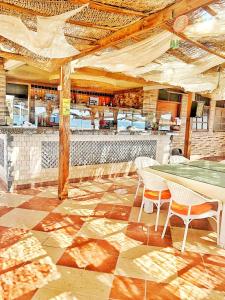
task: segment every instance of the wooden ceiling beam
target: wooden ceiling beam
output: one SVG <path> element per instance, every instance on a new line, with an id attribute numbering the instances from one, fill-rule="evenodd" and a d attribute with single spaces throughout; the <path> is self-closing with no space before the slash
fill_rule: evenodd
<path id="1" fill-rule="evenodd" d="M 86 37 L 81 37 L 68 34 L 65 34 L 66 37 L 77 39 L 83 41 L 81 40 L 86 41 L 87 41 L 91 42 L 91 45 L 95 44 L 99 41 L 97 39 Z"/>
<path id="2" fill-rule="evenodd" d="M 116 31 L 119 29 L 116 27 L 104 26 L 93 24 L 95 23 L 86 22 L 82 21 L 78 21 L 71 19 L 67 21 L 67 23 L 78 26 L 84 27 L 88 27 L 97 29 L 106 30 L 112 31 Z"/>
<path id="3" fill-rule="evenodd" d="M 93 9 L 94 9 L 111 13 L 127 15 L 135 16 L 140 17 L 146 17 L 147 15 L 147 14 L 137 11 L 129 9 L 119 7 L 111 5 L 100 3 L 95 1 L 87 0 L 70 0 L 68 1 L 74 4 L 85 4 L 89 3 L 89 7 Z"/>
<path id="4" fill-rule="evenodd" d="M 141 85 L 142 86 L 154 86 L 157 84 L 154 82 L 148 81 L 143 78 L 139 77 L 134 77 L 117 72 L 118 73 L 114 73 L 100 69 L 85 67 L 81 67 L 83 68 L 76 69 L 76 72 L 88 75 L 93 76 L 103 77 L 111 79 L 120 80 L 136 83 Z M 159 83 L 157 83 L 158 86 L 162 85 Z"/>
<path id="5" fill-rule="evenodd" d="M 225 59 L 225 55 L 223 55 L 213 50 L 212 50 L 201 43 L 197 41 L 193 40 L 189 38 L 184 34 L 182 33 L 178 33 L 173 30 L 173 28 L 168 25 L 164 24 L 163 27 L 164 28 L 169 31 L 173 33 L 182 39 L 203 50 L 209 53 L 219 57 L 223 59 Z"/>
<path id="6" fill-rule="evenodd" d="M 4 51 L 0 51 L 0 57 L 2 57 L 7 60 L 12 60 L 21 61 L 35 67 L 40 69 L 43 70 L 43 69 L 50 72 L 53 72 L 59 69 L 61 65 L 65 63 L 67 61 L 64 59 L 51 59 L 51 61 L 45 65 L 42 65 L 38 66 L 36 61 L 30 57 L 25 56 L 18 54 L 8 52 Z"/>
<path id="7" fill-rule="evenodd" d="M 11 4 L 0 1 L 0 6 L 6 9 L 10 10 L 26 15 L 35 16 L 39 16 L 48 17 L 51 15 L 44 13 L 39 12 L 31 9 L 21 7 L 14 4 Z M 66 21 L 67 23 L 78 26 L 94 28 L 104 30 L 106 30 L 115 31 L 119 29 L 115 27 L 104 26 L 98 25 L 92 23 L 80 21 L 70 19 Z"/>
<path id="8" fill-rule="evenodd" d="M 147 30 L 153 29 L 160 26 L 166 22 L 172 20 L 177 17 L 181 15 L 186 14 L 200 8 L 200 7 L 208 5 L 216 1 L 214 0 L 180 0 L 172 5 L 156 13 L 142 19 L 115 32 L 108 36 L 98 41 L 98 45 L 94 47 L 91 50 L 83 51 L 79 54 L 71 57 L 70 60 L 74 60 L 102 50 L 109 47 L 114 45 L 119 42 L 137 35 L 138 34 L 143 33 Z"/>
<path id="9" fill-rule="evenodd" d="M 203 8 L 206 12 L 212 16 L 216 16 L 217 14 L 217 12 L 213 10 L 213 9 L 208 6 L 204 6 Z"/>
<path id="10" fill-rule="evenodd" d="M 19 61 L 28 62 L 29 60 L 30 59 L 22 55 L 8 52 L 4 51 L 0 51 L 0 57 L 2 57 L 8 60 L 10 59 Z"/>

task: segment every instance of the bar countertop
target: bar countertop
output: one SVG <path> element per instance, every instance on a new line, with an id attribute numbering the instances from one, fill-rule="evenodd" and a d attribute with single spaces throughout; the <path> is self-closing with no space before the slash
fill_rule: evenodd
<path id="1" fill-rule="evenodd" d="M 76 135 L 144 135 L 172 135 L 179 134 L 176 132 L 171 132 L 148 130 L 150 131 L 119 131 L 107 129 L 93 130 L 81 130 L 71 129 L 71 134 Z M 20 127 L 4 126 L 0 126 L 0 134 L 58 134 L 58 127 Z"/>

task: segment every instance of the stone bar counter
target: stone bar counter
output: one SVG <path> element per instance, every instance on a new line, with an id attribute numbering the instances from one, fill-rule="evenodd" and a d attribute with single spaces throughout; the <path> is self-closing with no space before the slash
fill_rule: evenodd
<path id="1" fill-rule="evenodd" d="M 136 157 L 141 156 L 147 156 L 156 159 L 161 163 L 167 163 L 170 151 L 170 135 L 159 133 L 137 134 L 125 132 L 124 134 L 116 134 L 112 131 L 106 130 L 92 131 L 71 131 L 70 160 L 70 178 L 71 182 L 76 182 L 82 180 L 89 180 L 94 178 L 120 176 L 131 174 L 135 171 L 133 162 Z M 14 128 L 0 127 L 0 180 L 7 190 L 11 191 L 26 188 L 57 184 L 58 170 L 59 135 L 57 130 L 45 128 Z"/>

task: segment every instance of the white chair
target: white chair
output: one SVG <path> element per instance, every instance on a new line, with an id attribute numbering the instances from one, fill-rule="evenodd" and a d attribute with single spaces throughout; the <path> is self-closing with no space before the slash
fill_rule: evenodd
<path id="1" fill-rule="evenodd" d="M 171 195 L 171 200 L 169 208 L 168 214 L 162 235 L 162 238 L 164 238 L 170 217 L 174 215 L 180 217 L 183 221 L 185 225 L 184 237 L 183 239 L 181 251 L 183 252 L 185 248 L 186 239 L 189 225 L 192 221 L 197 219 L 212 218 L 217 222 L 217 244 L 219 241 L 220 215 L 220 212 L 222 208 L 222 203 L 218 200 L 213 200 L 207 199 L 201 195 L 193 191 L 192 190 L 174 182 L 169 181 L 167 182 Z M 218 209 L 213 211 L 211 203 L 216 202 L 218 203 Z"/>
<path id="2" fill-rule="evenodd" d="M 144 184 L 143 194 L 141 206 L 138 218 L 138 222 L 140 222 L 141 216 L 145 201 L 150 201 L 157 206 L 157 213 L 155 227 L 155 231 L 157 231 L 158 223 L 159 221 L 160 209 L 163 203 L 170 202 L 171 195 L 169 190 L 165 179 L 159 176 L 144 170 L 140 170 L 140 175 Z"/>
<path id="3" fill-rule="evenodd" d="M 225 164 L 225 160 L 221 160 L 223 161 L 220 161 L 220 163 Z"/>
<path id="4" fill-rule="evenodd" d="M 174 165 L 175 164 L 187 163 L 191 161 L 183 156 L 178 155 L 174 155 L 170 157 L 170 161 L 169 163 Z"/>
<path id="5" fill-rule="evenodd" d="M 135 198 L 137 197 L 140 186 L 142 182 L 141 177 L 138 172 L 144 168 L 152 166 L 160 165 L 160 163 L 153 159 L 149 157 L 144 157 L 144 156 L 142 157 L 137 157 L 134 162 L 135 164 L 138 176 L 138 184 L 137 189 L 135 194 Z"/>

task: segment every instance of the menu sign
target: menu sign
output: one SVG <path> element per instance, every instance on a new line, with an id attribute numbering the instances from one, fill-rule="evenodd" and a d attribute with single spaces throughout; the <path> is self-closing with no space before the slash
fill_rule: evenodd
<path id="1" fill-rule="evenodd" d="M 65 98 L 63 98 L 62 112 L 63 116 L 67 116 L 70 115 L 70 105 L 71 99 Z"/>

